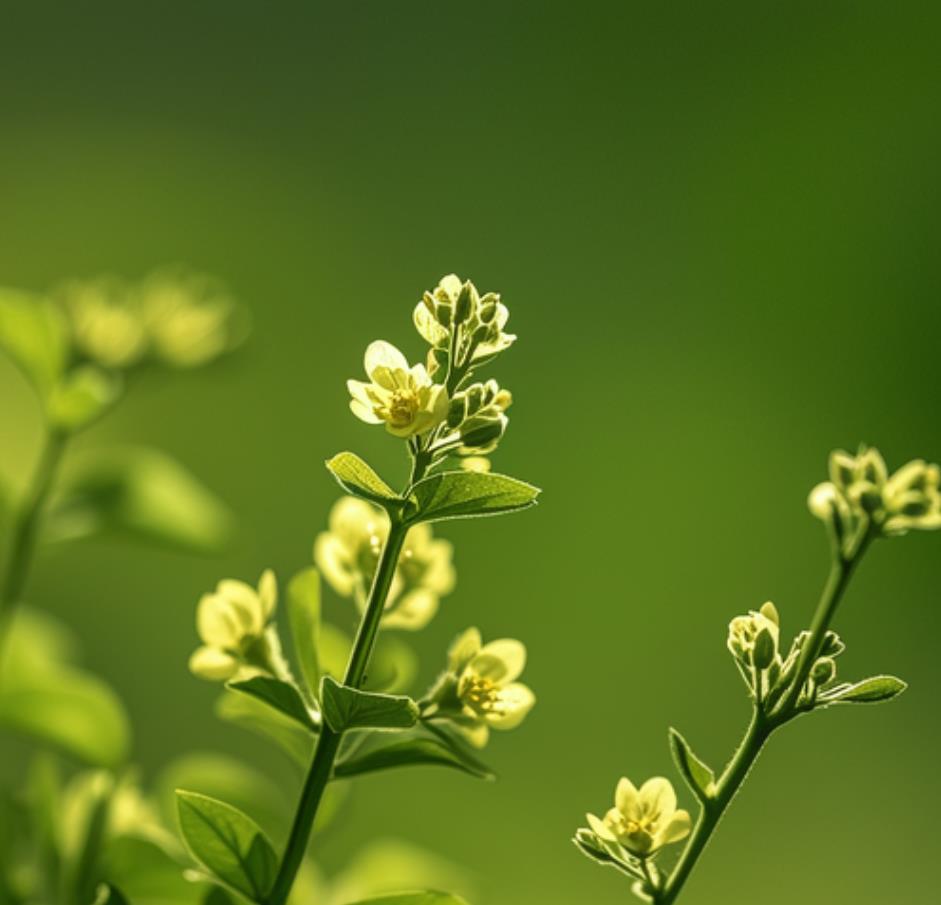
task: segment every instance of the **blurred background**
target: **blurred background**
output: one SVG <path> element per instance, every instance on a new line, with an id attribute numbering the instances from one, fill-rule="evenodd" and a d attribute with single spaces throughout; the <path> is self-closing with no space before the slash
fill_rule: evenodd
<path id="1" fill-rule="evenodd" d="M 466 867 L 481 905 L 625 903 L 629 884 L 581 857 L 568 840 L 586 812 L 608 808 L 618 776 L 674 775 L 665 738 L 673 724 L 716 766 L 731 751 L 747 718 L 746 698 L 724 644 L 728 619 L 771 598 L 792 631 L 808 622 L 828 562 L 825 536 L 804 505 L 832 447 L 876 443 L 893 467 L 914 456 L 941 459 L 938 212 L 940 103 L 937 4 L 828 3 L 348 4 L 22 4 L 5 12 L 0 39 L 0 282 L 33 290 L 106 271 L 135 278 L 159 264 L 181 262 L 221 276 L 253 315 L 253 336 L 235 355 L 192 375 L 142 374 L 122 407 L 83 438 L 82 446 L 148 443 L 170 450 L 234 509 L 240 528 L 226 555 L 209 559 L 103 540 L 45 552 L 26 595 L 75 629 L 89 667 L 115 685 L 132 713 L 136 758 L 147 775 L 187 749 L 230 751 L 280 778 L 285 767 L 267 747 L 210 715 L 216 689 L 189 676 L 196 598 L 224 575 L 254 579 L 269 564 L 285 577 L 305 565 L 337 490 L 321 462 L 339 449 L 355 449 L 392 480 L 406 477 L 401 445 L 349 415 L 344 379 L 359 376 L 366 343 L 384 337 L 415 359 L 423 347 L 409 320 L 420 293 L 452 270 L 504 295 L 518 340 L 494 373 L 517 400 L 494 468 L 543 486 L 543 505 L 515 517 L 442 528 L 455 545 L 460 587 L 416 641 L 425 678 L 433 678 L 450 638 L 467 625 L 526 640 L 538 705 L 521 731 L 495 738 L 486 756 L 501 774 L 496 785 L 433 769 L 400 771 L 358 781 L 343 821 L 314 844 L 327 870 L 340 869 L 360 840 L 398 836 Z M 923 900 L 921 870 L 936 857 L 941 788 L 937 778 L 941 538 L 921 535 L 875 547 L 836 622 L 850 648 L 839 665 L 847 678 L 892 671 L 912 684 L 892 707 L 837 710 L 802 720 L 774 740 L 687 889 L 689 903 L 836 901 L 856 905 Z M 26 382 L 0 361 L 0 470 L 16 486 L 28 478 L 40 425 Z M 326 617 L 351 625 L 351 605 L 331 597 Z"/>

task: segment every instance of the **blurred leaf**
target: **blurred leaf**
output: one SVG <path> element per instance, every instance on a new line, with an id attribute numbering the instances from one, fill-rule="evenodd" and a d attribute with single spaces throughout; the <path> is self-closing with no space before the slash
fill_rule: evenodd
<path id="1" fill-rule="evenodd" d="M 217 886 L 213 886 L 206 894 L 202 900 L 202 905 L 235 905 L 234 901 L 226 891 L 221 887 Z"/>
<path id="2" fill-rule="evenodd" d="M 219 699 L 216 705 L 216 714 L 219 718 L 269 738 L 281 747 L 298 766 L 306 769 L 312 753 L 315 739 L 310 732 L 303 729 L 293 720 L 254 698 L 232 692 L 226 692 Z"/>
<path id="3" fill-rule="evenodd" d="M 432 891 L 420 891 L 388 895 L 361 900 L 351 905 L 467 905 L 467 901 L 452 894 Z"/>
<path id="4" fill-rule="evenodd" d="M 497 474 L 461 471 L 450 471 L 431 475 L 414 485 L 409 500 L 408 521 L 412 523 L 451 519 L 489 516 L 524 509 L 534 505 L 540 491 L 533 486 L 513 478 Z"/>
<path id="5" fill-rule="evenodd" d="M 321 702 L 324 719 L 336 733 L 356 728 L 382 728 L 386 729 L 409 728 L 416 724 L 419 712 L 417 704 L 410 697 L 361 691 L 341 684 L 329 676 L 325 676 L 321 686 Z"/>
<path id="6" fill-rule="evenodd" d="M 856 683 L 839 685 L 824 692 L 817 699 L 817 706 L 828 706 L 832 704 L 849 703 L 878 703 L 888 701 L 896 697 L 905 691 L 908 686 L 904 681 L 896 677 L 888 675 L 881 675 L 865 679 Z"/>
<path id="7" fill-rule="evenodd" d="M 715 797 L 715 777 L 711 768 L 698 758 L 682 735 L 672 727 L 669 731 L 670 747 L 677 766 L 691 790 L 701 800 L 707 800 Z"/>
<path id="8" fill-rule="evenodd" d="M 154 784 L 154 791 L 165 819 L 171 826 L 177 822 L 176 789 L 183 788 L 217 799 L 226 801 L 246 813 L 251 813 L 269 836 L 276 839 L 291 815 L 290 805 L 281 787 L 263 773 L 230 756 L 211 752 L 193 752 L 172 761 L 157 777 Z"/>
<path id="9" fill-rule="evenodd" d="M 292 639 L 296 658 L 306 690 L 310 700 L 315 700 L 318 693 L 321 676 L 319 655 L 321 607 L 320 600 L 320 579 L 318 571 L 311 567 L 296 574 L 289 583 L 287 589 L 287 607 Z"/>
<path id="10" fill-rule="evenodd" d="M 94 905 L 129 905 L 128 900 L 118 888 L 111 884 L 107 883 L 103 883 L 98 886 L 96 895 L 94 901 Z M 88 901 L 83 899 L 78 902 Z"/>
<path id="11" fill-rule="evenodd" d="M 125 759 L 129 745 L 130 728 L 123 706 L 113 691 L 101 680 L 64 662 L 69 646 L 66 635 L 48 619 L 39 618 L 22 609 L 17 612 L 0 667 L 0 726 L 22 733 L 54 746 L 86 763 L 98 766 L 115 767 Z"/>
<path id="12" fill-rule="evenodd" d="M 273 883 L 278 868 L 278 859 L 271 844 L 251 818 L 228 804 L 206 796 L 178 789 L 177 796 L 181 832 L 188 847 L 195 858 L 217 878 L 256 902 L 260 902 Z"/>
<path id="13" fill-rule="evenodd" d="M 103 771 L 77 775 L 73 780 L 64 799 L 60 817 L 63 836 L 62 844 L 66 893 L 65 900 L 72 905 L 81 905 L 94 900 L 100 877 L 100 863 L 108 829 L 109 813 L 114 787 L 113 776 Z"/>
<path id="14" fill-rule="evenodd" d="M 225 545 L 231 533 L 232 519 L 225 505 L 183 467 L 163 452 L 146 447 L 114 450 L 98 450 L 65 478 L 46 518 L 47 539 L 57 541 L 76 539 L 111 531 L 129 533 L 145 539 L 196 552 L 215 552 Z"/>
<path id="15" fill-rule="evenodd" d="M 123 890 L 134 905 L 197 905 L 203 894 L 202 888 L 184 878 L 183 867 L 162 848 L 151 840 L 124 836 L 111 841 L 105 851 L 102 868 L 104 876 Z"/>
<path id="16" fill-rule="evenodd" d="M 51 423 L 64 431 L 75 432 L 88 426 L 104 414 L 120 398 L 122 383 L 117 376 L 90 365 L 77 367 L 55 385 L 47 400 L 47 411 Z"/>
<path id="17" fill-rule="evenodd" d="M 0 347 L 8 353 L 44 399 L 58 380 L 68 358 L 68 327 L 61 310 L 50 300 L 14 289 L 0 288 Z"/>
<path id="18" fill-rule="evenodd" d="M 238 693 L 247 695 L 260 701 L 297 723 L 311 733 L 317 733 L 320 729 L 313 719 L 298 691 L 293 685 L 269 676 L 255 676 L 246 680 L 226 683 L 226 687 Z"/>
<path id="19" fill-rule="evenodd" d="M 352 452 L 344 451 L 326 461 L 326 466 L 344 490 L 351 494 L 371 501 L 387 507 L 390 503 L 401 504 L 401 497 L 392 490 L 367 463 Z"/>
<path id="20" fill-rule="evenodd" d="M 334 768 L 334 777 L 345 778 L 392 768 L 423 765 L 437 765 L 456 769 L 482 779 L 492 779 L 496 777 L 491 769 L 462 747 L 443 738 L 416 733 L 401 734 L 371 733 L 360 745 L 341 755 Z"/>

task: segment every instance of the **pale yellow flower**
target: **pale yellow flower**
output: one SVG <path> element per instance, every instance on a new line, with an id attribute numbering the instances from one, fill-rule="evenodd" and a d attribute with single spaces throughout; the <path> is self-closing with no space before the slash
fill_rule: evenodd
<path id="1" fill-rule="evenodd" d="M 525 666 L 527 649 L 520 641 L 512 639 L 499 639 L 483 645 L 479 629 L 469 628 L 455 640 L 449 651 L 448 670 L 456 679 L 456 696 L 463 708 L 461 725 L 470 741 L 480 748 L 487 743 L 490 729 L 507 730 L 517 728 L 535 704 L 535 696 L 529 687 L 517 681 Z"/>
<path id="2" fill-rule="evenodd" d="M 746 615 L 736 617 L 730 622 L 727 646 L 734 657 L 745 665 L 765 669 L 773 662 L 781 659 L 778 653 L 779 635 L 779 617 L 774 604 L 769 601 L 762 606 L 759 611 L 751 611 Z"/>
<path id="3" fill-rule="evenodd" d="M 271 671 L 273 660 L 272 633 L 268 631 L 277 604 L 277 583 L 273 572 L 267 569 L 261 576 L 257 589 L 242 581 L 230 579 L 220 581 L 214 592 L 203 595 L 197 606 L 197 631 L 204 644 L 194 652 L 189 661 L 190 670 L 201 678 L 217 681 L 224 681 L 240 675 L 247 675 L 260 671 Z"/>
<path id="4" fill-rule="evenodd" d="M 688 811 L 677 809 L 676 794 L 669 780 L 660 776 L 646 781 L 639 790 L 625 777 L 619 781 L 615 796 L 615 807 L 608 811 L 603 820 L 592 814 L 586 816 L 592 831 L 602 844 L 617 845 L 634 856 L 644 859 L 652 856 L 665 845 L 679 841 L 690 833 L 691 821 Z"/>
<path id="5" fill-rule="evenodd" d="M 331 509 L 327 530 L 315 538 L 314 559 L 323 577 L 340 596 L 352 597 L 361 610 L 365 607 L 366 598 L 389 530 L 388 516 L 385 512 L 358 498 L 344 496 Z M 411 630 L 423 628 L 437 612 L 440 598 L 454 590 L 455 574 L 452 563 L 453 547 L 448 541 L 434 537 L 431 527 L 426 522 L 411 527 L 406 537 L 387 600 L 383 623 L 384 627 Z"/>
<path id="6" fill-rule="evenodd" d="M 444 387 L 433 383 L 423 364 L 410 367 L 401 352 L 389 343 L 377 341 L 370 344 L 366 351 L 364 364 L 371 383 L 349 380 L 347 386 L 352 397 L 350 405 L 353 412 L 363 421 L 373 424 L 385 423 L 387 430 L 395 436 L 405 439 L 427 432 L 442 422 L 447 414 L 448 398 Z"/>
<path id="7" fill-rule="evenodd" d="M 147 353 L 148 339 L 140 306 L 130 286 L 114 278 L 100 278 L 95 280 L 71 281 L 60 288 L 58 295 L 69 317 L 75 345 L 80 352 L 95 362 L 107 368 L 126 368 L 138 362 Z"/>

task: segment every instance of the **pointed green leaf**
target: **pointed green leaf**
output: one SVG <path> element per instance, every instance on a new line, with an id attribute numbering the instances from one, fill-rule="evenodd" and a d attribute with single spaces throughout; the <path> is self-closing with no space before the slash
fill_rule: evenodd
<path id="1" fill-rule="evenodd" d="M 423 765 L 437 765 L 459 770 L 481 779 L 491 780 L 495 778 L 493 771 L 466 750 L 441 739 L 416 734 L 406 737 L 376 733 L 362 745 L 340 758 L 336 764 L 333 774 L 338 778 L 349 777 L 393 768 Z"/>
<path id="2" fill-rule="evenodd" d="M 338 454 L 326 461 L 326 466 L 340 484 L 348 493 L 377 503 L 384 506 L 401 502 L 401 498 L 378 475 L 368 464 L 352 452 L 346 451 Z"/>
<path id="3" fill-rule="evenodd" d="M 700 800 L 707 801 L 715 797 L 715 774 L 703 761 L 698 758 L 682 735 L 672 727 L 669 731 L 670 748 L 677 766 L 690 788 Z"/>
<path id="4" fill-rule="evenodd" d="M 361 900 L 351 905 L 467 905 L 466 900 L 453 894 L 426 890 L 422 891 L 401 893 L 376 897 Z"/>
<path id="5" fill-rule="evenodd" d="M 215 713 L 219 718 L 272 740 L 302 769 L 306 769 L 309 764 L 316 738 L 296 722 L 254 697 L 227 691 L 216 702 Z"/>
<path id="6" fill-rule="evenodd" d="M 362 691 L 342 685 L 329 676 L 324 676 L 321 687 L 321 701 L 324 719 L 336 733 L 355 728 L 374 728 L 391 729 L 410 728 L 416 724 L 419 712 L 417 704 L 407 696 L 382 694 Z"/>
<path id="7" fill-rule="evenodd" d="M 291 719 L 312 733 L 318 732 L 319 728 L 298 691 L 294 686 L 284 681 L 268 676 L 258 675 L 245 680 L 227 683 L 226 687 L 238 693 L 249 695 Z"/>
<path id="8" fill-rule="evenodd" d="M 856 683 L 839 685 L 827 690 L 819 696 L 817 702 L 818 706 L 828 706 L 832 704 L 851 703 L 878 703 L 888 701 L 896 697 L 905 691 L 908 684 L 896 677 L 889 675 L 881 675 L 865 679 Z"/>
<path id="9" fill-rule="evenodd" d="M 10 356 L 44 399 L 58 380 L 68 358 L 68 327 L 61 310 L 49 300 L 14 289 L 0 288 L 0 348 Z"/>
<path id="10" fill-rule="evenodd" d="M 260 902 L 272 886 L 278 866 L 278 859 L 270 843 L 256 824 L 247 815 L 225 803 L 196 793 L 178 790 L 177 798 L 180 827 L 184 839 L 193 857 L 222 882 L 256 902 Z"/>
<path id="11" fill-rule="evenodd" d="M 147 447 L 97 451 L 66 476 L 45 520 L 47 539 L 57 541 L 76 539 L 113 531 L 196 552 L 213 552 L 222 548 L 230 537 L 232 521 L 227 508 L 186 469 L 164 453 Z"/>
<path id="12" fill-rule="evenodd" d="M 314 700 L 318 694 L 321 676 L 321 668 L 318 651 L 320 642 L 321 610 L 320 597 L 320 579 L 318 571 L 311 567 L 296 574 L 289 583 L 287 589 L 287 608 L 295 656 L 310 700 Z"/>
<path id="13" fill-rule="evenodd" d="M 47 410 L 50 422 L 63 431 L 75 432 L 88 426 L 107 412 L 120 397 L 122 386 L 120 379 L 115 375 L 93 366 L 87 365 L 76 368 L 55 385 L 47 399 Z"/>
<path id="14" fill-rule="evenodd" d="M 441 520 L 489 516 L 524 509 L 534 505 L 540 492 L 538 488 L 513 478 L 498 474 L 461 471 L 450 471 L 432 475 L 415 484 L 409 498 L 408 521 L 412 523 Z"/>

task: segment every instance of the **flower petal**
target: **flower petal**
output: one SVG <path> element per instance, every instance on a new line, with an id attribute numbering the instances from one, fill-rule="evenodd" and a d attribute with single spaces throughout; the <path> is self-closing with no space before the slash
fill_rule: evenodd
<path id="1" fill-rule="evenodd" d="M 526 649 L 522 642 L 514 639 L 498 639 L 483 646 L 468 666 L 471 671 L 483 678 L 488 678 L 498 684 L 512 682 L 519 677 L 525 667 L 526 657 Z"/>
<path id="2" fill-rule="evenodd" d="M 400 597 L 391 608 L 383 616 L 382 621 L 383 627 L 411 631 L 416 631 L 425 627 L 431 620 L 437 612 L 439 604 L 439 596 L 424 588 L 419 588 Z"/>
<path id="3" fill-rule="evenodd" d="M 278 591 L 276 577 L 274 573 L 271 569 L 266 569 L 260 577 L 258 588 L 258 598 L 261 605 L 261 610 L 265 625 L 270 620 L 276 608 Z"/>
<path id="4" fill-rule="evenodd" d="M 655 777 L 646 781 L 642 786 L 639 791 L 642 806 L 648 814 L 659 814 L 664 819 L 668 819 L 676 810 L 677 801 L 674 789 L 670 781 L 662 777 Z"/>
<path id="5" fill-rule="evenodd" d="M 236 658 L 215 647 L 203 646 L 194 651 L 189 660 L 189 669 L 197 677 L 212 681 L 224 681 L 232 677 L 239 670 L 239 663 Z"/>
<path id="6" fill-rule="evenodd" d="M 593 814 L 587 812 L 586 816 L 588 824 L 592 831 L 599 839 L 610 842 L 617 842 L 617 838 L 607 825 L 603 821 Z"/>
<path id="7" fill-rule="evenodd" d="M 379 340 L 373 342 L 367 347 L 364 358 L 365 371 L 372 380 L 389 389 L 394 388 L 376 379 L 375 374 L 378 372 L 409 371 L 409 366 L 405 357 L 396 347 L 385 341 Z"/>
<path id="8" fill-rule="evenodd" d="M 480 650 L 482 641 L 480 631 L 475 627 L 470 627 L 458 636 L 452 643 L 448 651 L 448 668 L 451 672 L 460 673 L 468 663 Z"/>
<path id="9" fill-rule="evenodd" d="M 535 695 L 529 687 L 521 683 L 512 683 L 500 690 L 494 709 L 487 713 L 485 718 L 488 724 L 495 729 L 508 730 L 517 727 L 527 715 L 534 705 L 536 701 Z"/>
<path id="10" fill-rule="evenodd" d="M 657 847 L 681 840 L 687 836 L 691 829 L 691 819 L 689 813 L 684 810 L 677 810 L 672 815 L 668 821 L 657 832 L 655 843 Z"/>
<path id="11" fill-rule="evenodd" d="M 336 536 L 328 532 L 321 532 L 315 540 L 313 554 L 315 563 L 321 574 L 331 587 L 341 596 L 348 597 L 352 595 L 356 584 L 356 575 L 346 547 L 341 542 Z"/>
<path id="12" fill-rule="evenodd" d="M 642 816 L 640 804 L 640 797 L 636 788 L 628 778 L 622 777 L 617 784 L 615 795 L 615 802 L 617 810 L 628 819 L 637 819 Z"/>
<path id="13" fill-rule="evenodd" d="M 197 606 L 197 630 L 200 637 L 207 645 L 218 648 L 233 648 L 237 647 L 244 633 L 243 623 L 228 600 L 220 594 L 203 594 Z"/>

